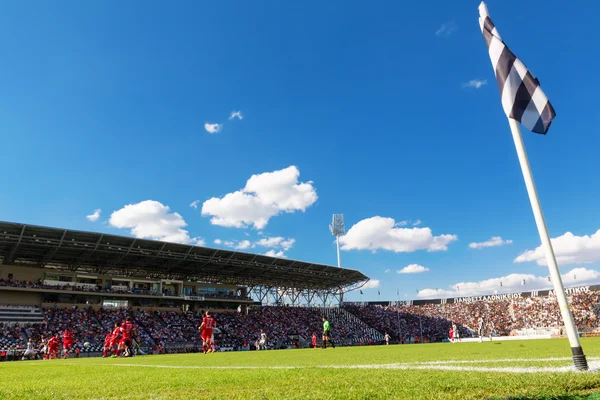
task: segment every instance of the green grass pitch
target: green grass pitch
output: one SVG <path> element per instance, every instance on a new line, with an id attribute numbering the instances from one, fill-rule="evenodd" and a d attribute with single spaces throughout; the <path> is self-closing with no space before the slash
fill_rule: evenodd
<path id="1" fill-rule="evenodd" d="M 89 358 L 62 360 L 0 363 L 0 399 L 245 399 L 571 399 L 586 398 L 600 400 L 600 373 L 568 371 L 571 364 L 569 344 L 566 340 L 553 339 L 529 341 L 409 345 L 246 352 L 164 355 L 114 359 Z M 583 339 L 582 344 L 592 368 L 600 367 L 600 339 Z"/>

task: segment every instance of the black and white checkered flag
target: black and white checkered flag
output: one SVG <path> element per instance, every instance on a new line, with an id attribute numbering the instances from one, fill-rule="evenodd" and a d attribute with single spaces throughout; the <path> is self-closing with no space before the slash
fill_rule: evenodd
<path id="1" fill-rule="evenodd" d="M 486 4 L 482 2 L 479 7 L 480 16 L 479 21 L 488 49 L 499 87 L 503 109 L 508 117 L 520 122 L 529 130 L 536 133 L 546 134 L 556 114 L 551 104 L 541 88 L 539 82 L 528 69 L 510 50 L 502 40 L 488 13 Z"/>

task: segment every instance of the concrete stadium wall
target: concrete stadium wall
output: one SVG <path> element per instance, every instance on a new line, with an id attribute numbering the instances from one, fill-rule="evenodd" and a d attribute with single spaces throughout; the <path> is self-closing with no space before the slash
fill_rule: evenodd
<path id="1" fill-rule="evenodd" d="M 22 292 L 2 290 L 0 293 L 0 305 L 11 305 L 34 306 L 41 306 L 42 294 L 40 293 Z"/>
<path id="2" fill-rule="evenodd" d="M 42 268 L 27 267 L 23 266 L 4 265 L 0 265 L 0 279 L 8 280 L 8 275 L 12 273 L 14 280 L 23 281 L 31 281 L 36 282 L 44 278 L 44 272 L 47 271 Z"/>

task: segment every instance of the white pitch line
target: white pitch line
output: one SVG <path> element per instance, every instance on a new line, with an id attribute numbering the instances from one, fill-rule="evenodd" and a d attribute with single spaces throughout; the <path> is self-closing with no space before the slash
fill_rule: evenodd
<path id="1" fill-rule="evenodd" d="M 501 359 L 492 359 L 470 360 L 451 360 L 431 361 L 415 362 L 406 364 L 419 365 L 430 365 L 453 364 L 463 364 L 486 363 L 509 362 L 537 362 L 560 361 L 568 361 L 572 360 L 572 357 L 552 357 L 548 358 L 531 358 L 527 359 L 523 358 Z M 587 361 L 600 360 L 600 357 L 587 357 Z"/>
<path id="2" fill-rule="evenodd" d="M 251 370 L 258 369 L 284 370 L 299 369 L 387 369 L 410 370 L 433 370 L 456 371 L 487 372 L 514 373 L 556 373 L 579 372 L 574 366 L 552 367 L 522 367 L 518 366 L 510 367 L 485 367 L 429 364 L 376 364 L 354 365 L 304 366 L 213 366 L 209 365 L 203 366 L 193 365 L 183 366 L 151 364 L 112 364 L 106 366 L 129 367 L 138 367 L 164 369 L 201 369 L 240 370 L 247 369 Z M 595 372 L 600 370 L 600 362 L 589 362 L 590 372 Z"/>

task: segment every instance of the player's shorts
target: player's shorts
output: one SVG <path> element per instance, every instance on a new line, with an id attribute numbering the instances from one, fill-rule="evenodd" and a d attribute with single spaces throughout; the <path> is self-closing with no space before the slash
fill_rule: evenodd
<path id="1" fill-rule="evenodd" d="M 130 337 L 122 337 L 119 343 L 119 344 L 123 344 L 127 346 L 130 346 L 132 343 L 132 341 Z"/>
<path id="2" fill-rule="evenodd" d="M 202 328 L 201 336 L 203 340 L 209 342 L 213 336 L 213 329 L 211 328 L 204 328 L 203 330 Z"/>
<path id="3" fill-rule="evenodd" d="M 324 331 L 323 332 L 323 337 L 325 337 L 329 338 L 330 334 L 330 331 L 328 330 Z"/>
<path id="4" fill-rule="evenodd" d="M 72 349 L 73 345 L 73 341 L 64 341 L 63 344 L 63 349 L 69 350 Z"/>

